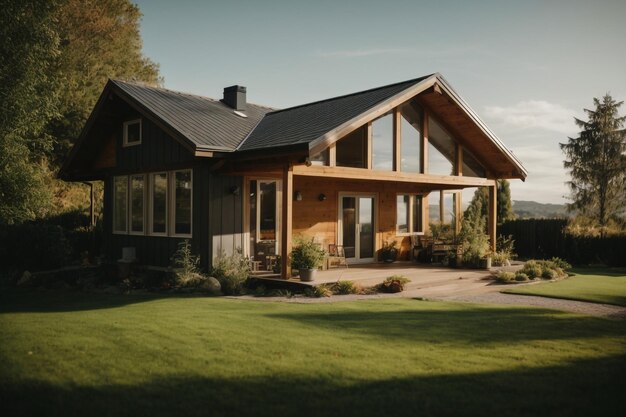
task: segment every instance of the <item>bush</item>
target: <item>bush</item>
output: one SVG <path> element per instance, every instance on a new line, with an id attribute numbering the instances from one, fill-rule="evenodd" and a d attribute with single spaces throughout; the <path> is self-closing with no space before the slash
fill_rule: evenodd
<path id="1" fill-rule="evenodd" d="M 522 272 L 517 272 L 514 277 L 515 281 L 522 282 L 529 281 L 529 276 Z"/>
<path id="2" fill-rule="evenodd" d="M 314 286 L 307 288 L 304 292 L 305 296 L 312 298 L 331 297 L 332 293 L 331 289 L 326 286 L 322 285 L 318 286 Z"/>
<path id="3" fill-rule="evenodd" d="M 171 258 L 171 265 L 173 269 L 174 285 L 180 288 L 196 288 L 202 283 L 205 278 L 200 272 L 199 265 L 199 256 L 195 255 L 191 252 L 191 246 L 188 239 L 186 239 L 178 244 L 178 248 Z"/>
<path id="4" fill-rule="evenodd" d="M 542 272 L 542 268 L 536 261 L 530 260 L 524 266 L 521 270 L 520 272 L 522 272 L 526 274 L 530 279 L 541 277 Z"/>
<path id="5" fill-rule="evenodd" d="M 403 276 L 398 275 L 394 275 L 387 278 L 379 285 L 379 291 L 387 293 L 396 293 L 404 291 L 404 286 L 411 281 L 411 280 Z"/>
<path id="6" fill-rule="evenodd" d="M 212 274 L 220 283 L 222 292 L 227 295 L 238 295 L 242 293 L 246 281 L 250 272 L 250 264 L 248 259 L 242 253 L 239 249 L 228 257 L 222 249 L 214 259 L 213 263 Z"/>
<path id="7" fill-rule="evenodd" d="M 516 275 L 516 274 L 512 272 L 500 271 L 495 275 L 495 279 L 497 282 L 504 283 L 509 283 L 515 279 Z"/>
<path id="8" fill-rule="evenodd" d="M 332 285 L 332 292 L 338 295 L 355 294 L 359 293 L 359 287 L 352 281 L 338 281 Z"/>
<path id="9" fill-rule="evenodd" d="M 549 280 L 558 278 L 559 275 L 558 275 L 557 271 L 556 271 L 552 269 L 546 269 L 542 271 L 541 277 L 544 279 Z"/>
<path id="10" fill-rule="evenodd" d="M 507 264 L 510 260 L 515 258 L 516 256 L 513 251 L 514 249 L 514 241 L 511 235 L 505 236 L 499 235 L 496 242 L 496 251 L 491 255 L 492 261 L 492 266 L 502 266 Z"/>
<path id="11" fill-rule="evenodd" d="M 558 257 L 554 257 L 549 261 L 551 262 L 557 267 L 564 271 L 568 271 L 573 267 L 568 262 Z"/>

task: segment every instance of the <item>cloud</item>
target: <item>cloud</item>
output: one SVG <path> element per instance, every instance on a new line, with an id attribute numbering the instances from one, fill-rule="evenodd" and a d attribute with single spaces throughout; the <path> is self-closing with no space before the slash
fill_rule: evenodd
<path id="1" fill-rule="evenodd" d="M 403 54 L 412 51 L 407 48 L 375 48 L 373 49 L 364 49 L 344 50 L 336 51 L 318 52 L 316 55 L 320 57 L 327 58 L 344 58 L 363 57 L 379 55 L 386 55 Z"/>
<path id="2" fill-rule="evenodd" d="M 493 122 L 517 128 L 537 128 L 567 134 L 574 134 L 577 130 L 574 121 L 574 116 L 576 112 L 561 105 L 540 100 L 530 100 L 519 102 L 512 106 L 507 107 L 499 106 L 485 106 L 485 116 Z"/>

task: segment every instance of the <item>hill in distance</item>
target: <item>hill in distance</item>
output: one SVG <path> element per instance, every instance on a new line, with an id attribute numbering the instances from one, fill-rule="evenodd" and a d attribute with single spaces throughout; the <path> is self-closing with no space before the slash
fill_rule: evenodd
<path id="1" fill-rule="evenodd" d="M 571 216 L 571 213 L 568 213 L 565 204 L 539 203 L 534 201 L 514 200 L 512 202 L 513 206 L 513 210 L 517 217 L 521 219 L 528 218 L 566 218 Z"/>

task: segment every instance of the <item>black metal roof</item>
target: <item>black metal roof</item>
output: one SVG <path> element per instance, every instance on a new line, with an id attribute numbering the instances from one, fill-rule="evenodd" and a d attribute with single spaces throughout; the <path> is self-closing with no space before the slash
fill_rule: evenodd
<path id="1" fill-rule="evenodd" d="M 268 113 L 244 141 L 238 149 L 243 151 L 301 144 L 310 142 L 366 111 L 381 102 L 424 80 L 431 75 L 338 97 L 315 102 Z"/>
<path id="2" fill-rule="evenodd" d="M 234 109 L 219 101 L 210 98 L 116 80 L 110 80 L 113 84 L 131 97 L 191 142 L 200 149 L 231 151 L 235 150 L 261 120 L 266 113 L 271 112 L 270 108 L 247 103 L 245 113 L 246 117 L 235 114 Z"/>

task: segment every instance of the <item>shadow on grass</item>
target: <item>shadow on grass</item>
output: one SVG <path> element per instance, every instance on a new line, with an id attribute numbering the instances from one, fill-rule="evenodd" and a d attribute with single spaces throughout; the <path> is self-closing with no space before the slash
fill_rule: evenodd
<path id="1" fill-rule="evenodd" d="M 62 312 L 83 311 L 114 308 L 161 299 L 207 297 L 200 294 L 186 294 L 164 293 L 111 294 L 98 292 L 83 292 L 76 290 L 51 290 L 17 289 L 4 289 L 0 295 L 0 313 L 14 313 L 35 312 L 39 313 L 50 312 Z"/>
<path id="2" fill-rule="evenodd" d="M 92 387 L 60 386 L 38 381 L 24 382 L 0 381 L 0 405 L 4 416 L 160 416 L 168 415 L 201 416 L 357 416 L 361 417 L 374 416 L 555 416 L 624 415 L 623 387 L 626 356 L 617 356 L 594 360 L 581 360 L 558 366 L 472 374 L 421 376 L 373 381 L 352 381 L 330 375 L 326 378 L 277 376 L 268 378 L 217 379 L 198 377 L 175 377 L 156 379 L 142 384 L 126 385 L 105 385 Z"/>
<path id="3" fill-rule="evenodd" d="M 612 277 L 626 277 L 626 268 L 614 267 L 576 267 L 570 271 L 575 275 L 594 275 Z"/>
<path id="4" fill-rule="evenodd" d="M 623 323 L 589 316 L 578 316 L 552 310 L 533 308 L 509 307 L 492 307 L 464 305 L 462 309 L 451 308 L 447 309 L 407 309 L 390 311 L 371 309 L 340 311 L 293 312 L 267 315 L 271 317 L 296 321 L 304 325 L 352 334 L 374 336 L 378 338 L 404 340 L 412 342 L 461 343 L 489 344 L 494 343 L 519 343 L 536 340 L 561 340 L 587 338 L 595 338 L 601 336 L 622 336 L 626 333 Z"/>

